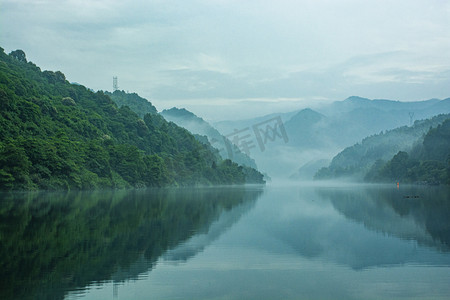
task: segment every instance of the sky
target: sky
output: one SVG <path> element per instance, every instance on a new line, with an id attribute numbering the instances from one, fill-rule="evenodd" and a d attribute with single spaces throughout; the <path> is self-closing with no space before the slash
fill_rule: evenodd
<path id="1" fill-rule="evenodd" d="M 218 120 L 248 117 L 273 112 L 287 111 L 346 98 L 353 95 L 374 99 L 389 99 L 403 101 L 415 101 L 433 98 L 450 98 L 450 1 L 442 0 L 227 0 L 0 0 L 0 46 L 8 53 L 17 49 L 24 50 L 28 59 L 44 70 L 62 71 L 70 82 L 77 82 L 95 90 L 113 91 L 113 76 L 117 76 L 119 89 L 134 92 L 149 100 L 160 110 L 175 106 L 187 108 L 208 120 Z"/>

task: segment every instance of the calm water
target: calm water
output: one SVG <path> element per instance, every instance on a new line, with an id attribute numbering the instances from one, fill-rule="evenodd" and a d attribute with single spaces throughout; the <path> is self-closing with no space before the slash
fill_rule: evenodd
<path id="1" fill-rule="evenodd" d="M 0 194 L 0 299 L 402 299 L 450 299 L 450 189 L 441 187 L 408 187 L 348 185 L 339 187 L 285 186 L 142 190 L 110 192 Z"/>

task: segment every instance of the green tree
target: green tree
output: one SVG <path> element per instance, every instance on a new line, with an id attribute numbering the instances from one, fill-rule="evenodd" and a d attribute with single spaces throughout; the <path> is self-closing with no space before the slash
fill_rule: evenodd
<path id="1" fill-rule="evenodd" d="M 10 56 L 18 60 L 19 61 L 27 63 L 25 62 L 27 62 L 25 53 L 24 52 L 24 51 L 17 49 L 19 50 L 12 51 L 10 54 Z"/>
<path id="2" fill-rule="evenodd" d="M 30 180 L 29 179 L 29 171 L 31 164 L 23 148 L 21 148 L 10 142 L 8 142 L 0 147 L 0 189 L 7 189 L 14 188 L 23 189 L 29 187 Z"/>

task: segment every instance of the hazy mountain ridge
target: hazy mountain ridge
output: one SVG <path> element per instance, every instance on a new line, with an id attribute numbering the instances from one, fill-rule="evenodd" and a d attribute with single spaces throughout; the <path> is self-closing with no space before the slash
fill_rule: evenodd
<path id="1" fill-rule="evenodd" d="M 366 137 L 384 130 L 392 129 L 406 125 L 412 125 L 415 120 L 426 119 L 442 113 L 450 113 L 450 98 L 442 100 L 433 99 L 415 102 L 404 102 L 388 100 L 373 100 L 352 96 L 343 101 L 337 101 L 318 110 L 327 117 L 321 133 L 324 137 L 329 137 L 332 143 L 340 147 L 347 147 L 357 142 Z"/>
<path id="2" fill-rule="evenodd" d="M 300 109 L 294 111 L 286 112 L 282 112 L 267 114 L 258 117 L 245 119 L 233 120 L 224 120 L 216 122 L 212 124 L 218 131 L 225 135 L 232 133 L 234 129 L 244 128 L 246 127 L 250 127 L 254 125 L 276 117 L 280 117 L 284 123 L 287 121 L 300 111 Z"/>
<path id="3" fill-rule="evenodd" d="M 450 113 L 450 98 L 442 100 L 434 99 L 415 102 L 404 102 L 381 99 L 370 100 L 370 99 L 353 96 L 341 101 L 337 101 L 313 110 L 309 108 L 286 113 L 274 114 L 252 119 L 216 123 L 221 133 L 230 133 L 235 128 L 250 127 L 265 120 L 276 117 L 281 118 L 289 140 L 286 144 L 280 139 L 268 145 L 264 152 L 255 151 L 250 154 L 262 170 L 274 176 L 283 177 L 306 177 L 305 170 L 310 170 L 309 178 L 312 179 L 314 172 L 311 166 L 320 166 L 324 160 L 330 160 L 345 148 L 351 146 L 369 136 L 385 131 L 412 124 L 415 120 L 429 118 L 444 113 Z M 308 166 L 302 170 L 301 176 L 297 175 L 299 166 Z M 275 156 L 277 159 L 276 163 L 271 161 Z"/>
<path id="4" fill-rule="evenodd" d="M 250 157 L 241 151 L 224 136 L 220 134 L 220 132 L 207 122 L 193 113 L 183 108 L 173 108 L 161 111 L 161 115 L 167 120 L 173 122 L 179 126 L 185 128 L 194 134 L 197 134 L 202 136 L 206 136 L 210 144 L 218 150 L 222 159 L 230 159 L 238 164 L 254 168 L 257 168 L 255 161 Z"/>
<path id="5" fill-rule="evenodd" d="M 326 146 L 327 142 L 323 137 L 321 133 L 322 129 L 322 123 L 327 117 L 311 109 L 307 108 L 300 111 L 291 117 L 284 125 L 289 137 L 289 145 L 294 145 L 300 148 L 315 148 L 322 147 Z"/>
<path id="6" fill-rule="evenodd" d="M 352 96 L 342 101 L 335 101 L 329 106 L 324 107 L 322 112 L 326 114 L 326 112 L 333 114 L 351 111 L 357 108 L 375 108 L 386 111 L 395 110 L 406 110 L 404 109 L 422 110 L 430 107 L 444 100 L 434 99 L 424 100 L 422 101 L 406 102 L 384 99 L 370 99 L 356 96 Z"/>

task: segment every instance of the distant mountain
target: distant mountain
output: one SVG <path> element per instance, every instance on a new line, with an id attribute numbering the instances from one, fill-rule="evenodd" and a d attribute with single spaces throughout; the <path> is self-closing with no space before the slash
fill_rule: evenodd
<path id="1" fill-rule="evenodd" d="M 346 148 L 341 152 L 335 156 L 328 167 L 320 169 L 315 176 L 316 179 L 329 179 L 347 177 L 361 180 L 366 176 L 373 177 L 370 172 L 374 172 L 373 168 L 379 169 L 389 160 L 400 151 L 409 152 L 423 143 L 425 134 L 429 133 L 431 128 L 435 128 L 446 120 L 450 118 L 450 114 L 443 114 L 432 118 L 415 122 L 413 126 L 409 127 L 405 126 L 370 136 L 362 140 L 362 142 Z"/>
<path id="2" fill-rule="evenodd" d="M 319 110 L 323 114 L 327 117 L 327 121 L 323 126 L 324 130 L 328 132 L 332 144 L 342 147 L 347 147 L 357 142 L 365 137 L 379 132 L 385 130 L 393 129 L 405 125 L 412 125 L 415 120 L 426 119 L 442 113 L 450 113 L 450 99 L 441 100 L 433 99 L 424 101 L 412 102 L 405 102 L 386 100 L 370 100 L 365 98 L 355 97 L 350 97 L 343 101 L 334 102 L 330 105 Z"/>
<path id="3" fill-rule="evenodd" d="M 303 165 L 294 173 L 290 176 L 290 179 L 299 180 L 311 180 L 312 178 L 311 174 L 315 174 L 320 169 L 328 166 L 330 162 L 330 160 L 326 159 L 319 159 L 317 160 L 312 160 L 308 162 Z"/>
<path id="4" fill-rule="evenodd" d="M 257 147 L 252 150 L 251 155 L 255 160 L 259 167 L 273 177 L 283 177 L 296 176 L 300 167 L 307 164 L 312 165 L 317 161 L 331 159 L 343 149 L 357 143 L 368 136 L 403 126 L 411 125 L 417 120 L 430 118 L 439 114 L 450 113 L 450 98 L 442 100 L 436 99 L 414 102 L 404 102 L 380 99 L 372 100 L 354 96 L 341 101 L 337 101 L 314 110 L 306 109 L 285 113 L 275 114 L 247 120 L 220 122 L 215 124 L 222 134 L 227 134 L 236 129 L 250 128 L 267 120 L 278 117 L 282 121 L 282 125 L 286 131 L 287 139 L 277 138 L 273 143 L 270 139 L 262 152 Z M 311 180 L 315 172 L 308 174 Z M 282 136 L 278 132 L 278 137 Z M 303 173 L 302 177 L 307 174 Z"/>
<path id="5" fill-rule="evenodd" d="M 373 100 L 356 96 L 352 96 L 342 101 L 336 101 L 331 104 L 320 109 L 321 112 L 327 115 L 331 115 L 343 113 L 352 111 L 359 108 L 373 108 L 378 109 L 384 111 L 422 111 L 428 109 L 441 102 L 443 100 L 435 99 L 426 100 L 422 101 L 406 102 L 382 99 L 373 99 Z M 435 113 L 439 113 L 437 110 Z"/>
<path id="6" fill-rule="evenodd" d="M 191 132 L 202 136 L 206 136 L 210 144 L 214 147 L 219 150 L 219 153 L 222 159 L 230 159 L 238 164 L 254 168 L 257 168 L 255 161 L 247 155 L 239 150 L 237 146 L 232 143 L 216 129 L 207 122 L 193 113 L 183 108 L 174 108 L 162 111 L 161 114 L 165 119 L 185 128 Z"/>
<path id="7" fill-rule="evenodd" d="M 386 100 L 371 100 L 359 97 L 350 97 L 343 101 L 338 101 L 314 111 L 310 109 L 305 109 L 297 113 L 284 123 L 290 140 L 297 146 L 312 145 L 339 148 L 345 147 L 357 142 L 367 136 L 387 130 L 406 125 L 412 125 L 413 120 L 429 118 L 436 115 L 444 113 L 450 113 L 450 98 L 443 100 L 434 99 L 416 102 L 405 102 Z"/>
<path id="8" fill-rule="evenodd" d="M 300 110 L 284 113 L 274 113 L 265 115 L 258 117 L 246 119 L 238 120 L 227 120 L 216 122 L 212 124 L 218 131 L 225 135 L 232 133 L 235 129 L 239 129 L 253 126 L 274 118 L 280 117 L 283 122 L 287 121 L 293 116 L 299 112 Z"/>
<path id="9" fill-rule="evenodd" d="M 286 130 L 289 137 L 289 145 L 299 148 L 317 148 L 326 146 L 327 140 L 323 133 L 321 125 L 327 117 L 311 109 L 303 109 L 291 117 L 284 125 Z"/>

